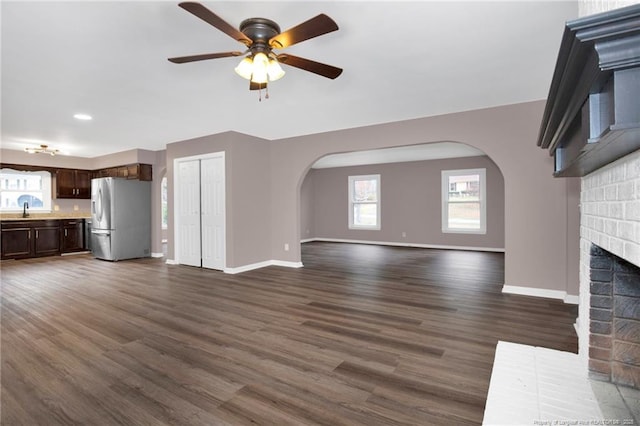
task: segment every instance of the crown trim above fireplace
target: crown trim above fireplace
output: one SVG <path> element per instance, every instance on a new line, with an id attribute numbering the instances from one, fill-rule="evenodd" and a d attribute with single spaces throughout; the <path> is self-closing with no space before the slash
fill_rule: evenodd
<path id="1" fill-rule="evenodd" d="M 583 176 L 640 148 L 640 55 L 640 4 L 627 7 L 567 22 L 563 36 L 538 138 L 538 146 L 549 150 L 555 161 L 554 176 Z"/>

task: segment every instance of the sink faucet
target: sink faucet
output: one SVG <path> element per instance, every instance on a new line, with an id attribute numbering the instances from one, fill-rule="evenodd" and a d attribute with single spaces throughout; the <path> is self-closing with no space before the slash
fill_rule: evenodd
<path id="1" fill-rule="evenodd" d="M 23 207 L 23 218 L 29 217 L 29 215 L 28 211 L 29 207 L 28 202 L 24 202 Z"/>

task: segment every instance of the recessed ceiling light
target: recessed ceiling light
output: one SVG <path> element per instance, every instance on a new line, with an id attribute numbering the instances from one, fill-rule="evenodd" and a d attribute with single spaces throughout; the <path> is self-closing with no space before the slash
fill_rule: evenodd
<path id="1" fill-rule="evenodd" d="M 92 118 L 93 117 L 87 114 L 79 113 L 77 115 L 76 113 L 73 117 L 79 120 L 91 120 Z"/>

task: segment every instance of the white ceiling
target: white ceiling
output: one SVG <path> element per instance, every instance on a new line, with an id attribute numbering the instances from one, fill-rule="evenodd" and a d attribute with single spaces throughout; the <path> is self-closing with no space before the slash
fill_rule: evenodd
<path id="1" fill-rule="evenodd" d="M 439 142 L 437 143 L 432 143 L 409 146 L 352 152 L 328 155 L 321 158 L 313 164 L 312 168 L 327 168 L 375 164 L 442 159 L 449 158 L 480 156 L 485 155 L 484 152 L 466 144 L 455 142 Z"/>
<path id="2" fill-rule="evenodd" d="M 258 1 L 202 2 L 206 6 L 235 27 L 245 18 L 259 16 L 275 20 L 285 30 L 322 12 L 336 20 L 341 30 L 289 47 L 286 52 L 343 68 L 343 74 L 334 81 L 285 65 L 286 77 L 270 85 L 270 99 L 258 102 L 257 93 L 248 91 L 247 82 L 232 72 L 239 58 L 228 58 L 177 65 L 167 61 L 168 57 L 243 49 L 239 43 L 170 2 L 49 2 L 1 1 L 2 148 L 23 150 L 26 146 L 44 143 L 74 156 L 91 157 L 137 148 L 153 150 L 164 149 L 167 143 L 232 130 L 269 140 L 540 99 L 547 95 L 565 21 L 577 17 L 577 2 L 542 1 L 460 2 Z M 80 112 L 93 115 L 92 121 L 78 121 L 72 116 Z"/>

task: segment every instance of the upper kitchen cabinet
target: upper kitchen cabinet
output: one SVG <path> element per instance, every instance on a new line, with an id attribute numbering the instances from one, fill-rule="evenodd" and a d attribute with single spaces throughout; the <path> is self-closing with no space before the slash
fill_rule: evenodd
<path id="1" fill-rule="evenodd" d="M 87 170 L 63 169 L 58 169 L 56 172 L 56 198 L 90 199 L 91 195 L 91 172 Z"/>
<path id="2" fill-rule="evenodd" d="M 93 175 L 96 177 L 108 177 L 123 178 L 133 180 L 152 181 L 152 165 L 148 164 L 143 164 L 135 163 L 137 164 L 132 164 L 96 170 Z"/>

